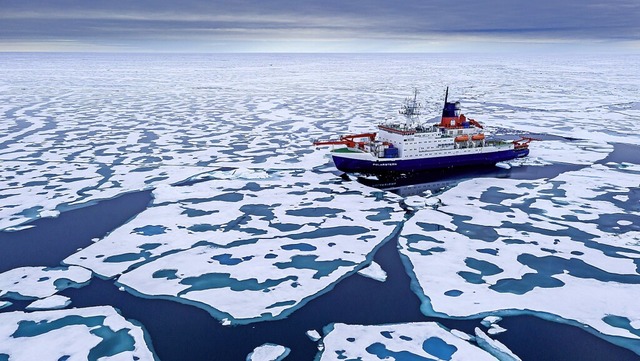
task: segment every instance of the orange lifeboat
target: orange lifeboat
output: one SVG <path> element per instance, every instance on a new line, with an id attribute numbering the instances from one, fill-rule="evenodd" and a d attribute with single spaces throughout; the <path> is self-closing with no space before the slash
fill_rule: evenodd
<path id="1" fill-rule="evenodd" d="M 464 142 L 469 140 L 469 136 L 467 135 L 461 135 L 454 138 L 455 142 Z"/>
<path id="2" fill-rule="evenodd" d="M 477 134 L 472 136 L 472 140 L 477 141 L 482 140 L 486 137 L 485 136 L 484 134 Z"/>

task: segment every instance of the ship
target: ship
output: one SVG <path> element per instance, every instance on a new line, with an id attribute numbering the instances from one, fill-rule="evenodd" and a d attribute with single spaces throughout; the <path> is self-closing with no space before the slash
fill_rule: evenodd
<path id="1" fill-rule="evenodd" d="M 316 140 L 313 145 L 320 146 L 333 145 L 331 153 L 334 164 L 337 169 L 346 173 L 353 173 L 373 175 L 407 174 L 445 168 L 492 165 L 518 158 L 526 157 L 529 153 L 529 143 L 535 139 L 525 137 L 515 140 L 506 140 L 490 137 L 481 124 L 461 113 L 460 101 L 448 102 L 449 91 L 447 87 L 441 116 L 431 120 L 440 122 L 427 124 L 420 121 L 421 105 L 418 100 L 418 90 L 414 89 L 413 96 L 405 99 L 400 110 L 401 119 L 392 119 L 379 124 L 377 132 L 346 135 L 334 140 Z"/>

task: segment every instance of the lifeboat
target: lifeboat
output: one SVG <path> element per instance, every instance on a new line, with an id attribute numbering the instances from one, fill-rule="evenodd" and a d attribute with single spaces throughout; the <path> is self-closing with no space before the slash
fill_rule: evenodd
<path id="1" fill-rule="evenodd" d="M 477 141 L 482 140 L 486 137 L 485 136 L 484 134 L 477 134 L 472 136 L 472 140 Z"/>
<path id="2" fill-rule="evenodd" d="M 467 135 L 461 135 L 454 138 L 455 142 L 464 142 L 469 140 L 469 136 Z"/>

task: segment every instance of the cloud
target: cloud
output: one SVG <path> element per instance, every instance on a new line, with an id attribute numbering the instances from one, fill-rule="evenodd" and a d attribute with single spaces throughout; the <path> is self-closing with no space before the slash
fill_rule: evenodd
<path id="1" fill-rule="evenodd" d="M 144 40 L 156 45 L 166 39 L 179 39 L 191 43 L 241 40 L 252 43 L 277 40 L 316 41 L 322 38 L 336 43 L 360 39 L 365 42 L 374 39 L 387 43 L 392 40 L 402 44 L 457 39 L 479 39 L 485 41 L 526 40 L 531 38 L 552 41 L 637 41 L 640 37 L 640 3 L 635 0 L 616 0 L 608 2 L 593 0 L 549 0 L 527 1 L 495 0 L 462 0 L 455 2 L 440 0 L 408 0 L 400 3 L 378 0 L 327 1 L 289 0 L 257 1 L 253 0 L 198 1 L 188 0 L 177 2 L 167 0 L 134 2 L 119 0 L 107 2 L 55 1 L 5 1 L 0 16 L 0 41 L 8 42 L 25 41 L 37 42 L 63 40 L 73 40 L 95 44 L 118 41 L 144 47 Z"/>

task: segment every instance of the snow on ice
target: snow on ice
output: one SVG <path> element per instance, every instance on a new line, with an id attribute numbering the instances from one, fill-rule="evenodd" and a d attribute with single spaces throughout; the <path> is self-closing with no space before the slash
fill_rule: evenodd
<path id="1" fill-rule="evenodd" d="M 65 308 L 71 304 L 70 298 L 60 295 L 53 295 L 43 299 L 39 299 L 29 304 L 25 309 L 30 311 L 37 310 L 43 310 L 60 309 Z"/>
<path id="2" fill-rule="evenodd" d="M 494 58 L 459 59 L 453 66 L 446 57 L 424 58 L 390 55 L 381 58 L 318 58 L 311 62 L 288 56 L 270 58 L 268 67 L 262 57 L 165 57 L 162 61 L 131 55 L 84 60 L 59 55 L 47 58 L 5 55 L 9 66 L 0 69 L 0 115 L 0 230 L 18 231 L 32 226 L 23 223 L 140 189 L 154 189 L 154 203 L 133 220 L 64 261 L 84 266 L 105 277 L 117 277 L 122 289 L 147 297 L 172 298 L 208 309 L 225 322 L 283 316 L 369 262 L 374 251 L 403 220 L 395 198 L 352 183 L 346 185 L 319 171 L 329 162 L 325 151 L 313 149 L 311 139 L 368 131 L 393 110 L 416 82 L 425 84 L 426 113 L 437 114 L 441 109 L 444 84 L 458 84 L 451 92 L 461 99 L 467 112 L 491 130 L 551 134 L 571 139 L 533 143 L 530 158 L 509 162 L 509 166 L 564 164 L 587 167 L 552 178 L 533 181 L 481 179 L 464 182 L 444 193 L 440 209 L 420 209 L 406 225 L 400 241 L 422 292 L 424 313 L 445 313 L 459 318 L 505 310 L 553 314 L 606 334 L 638 340 L 639 321 L 630 295 L 637 293 L 640 238 L 637 198 L 629 190 L 638 187 L 639 164 L 625 162 L 591 166 L 613 152 L 610 143 L 640 144 L 637 123 L 640 112 L 637 99 L 640 72 L 627 72 L 629 59 L 617 55 L 606 60 L 582 58 L 512 58 L 496 67 Z M 62 272 L 34 267 L 14 270 L 0 274 L 0 297 L 46 298 L 67 286 L 88 281 L 92 272 L 72 266 Z M 100 343 L 100 336 L 84 330 L 95 322 L 90 314 L 89 321 L 53 330 L 41 336 L 83 338 Z M 2 313 L 1 330 L 46 315 L 73 315 L 69 309 L 55 313 Z M 39 347 L 23 349 L 23 342 L 43 342 L 39 336 L 0 342 L 17 360 L 23 351 L 38 352 Z M 492 72 L 521 80 L 516 84 L 495 83 Z M 416 198 L 416 208 L 430 206 L 425 200 Z M 134 337 L 137 345 L 144 344 L 143 337 Z M 23 359 L 43 359 L 32 354 Z"/>
<path id="3" fill-rule="evenodd" d="M 386 282 L 387 275 L 380 265 L 372 261 L 369 265 L 362 269 L 358 271 L 358 274 L 382 282 Z"/>
<path id="4" fill-rule="evenodd" d="M 246 361 L 278 361 L 282 360 L 286 358 L 290 352 L 290 349 L 280 345 L 270 344 L 272 343 L 267 343 L 257 347 L 247 356 Z"/>
<path id="5" fill-rule="evenodd" d="M 12 304 L 12 302 L 8 301 L 4 301 L 0 300 L 0 309 L 11 306 Z"/>
<path id="6" fill-rule="evenodd" d="M 391 359 L 459 360 L 497 360 L 491 354 L 462 338 L 451 332 L 434 322 L 383 325 L 362 325 L 332 324 L 324 328 L 326 335 L 323 340 L 325 348 L 321 353 L 319 360 L 354 359 L 368 360 Z"/>
<path id="7" fill-rule="evenodd" d="M 44 298 L 70 287 L 77 287 L 90 281 L 92 275 L 91 271 L 85 268 L 76 266 L 68 267 L 23 267 L 10 270 L 0 274 L 0 297 L 9 297 L 21 299 Z"/>
<path id="8" fill-rule="evenodd" d="M 476 340 L 479 346 L 486 350 L 497 358 L 501 361 L 521 361 L 521 359 L 517 356 L 503 344 L 496 340 L 492 339 L 478 328 L 475 328 Z"/>
<path id="9" fill-rule="evenodd" d="M 489 327 L 494 324 L 502 320 L 502 317 L 498 316 L 487 316 L 482 319 L 481 324 L 485 326 L 485 327 Z"/>
<path id="10" fill-rule="evenodd" d="M 314 330 L 308 330 L 306 333 L 306 334 L 309 338 L 310 339 L 315 342 L 320 340 L 322 338 L 318 331 Z"/>
<path id="11" fill-rule="evenodd" d="M 404 216 L 397 196 L 386 194 L 353 182 L 345 182 L 328 173 L 316 173 L 300 171 L 283 171 L 272 179 L 251 180 L 241 179 L 210 180 L 186 186 L 163 186 L 154 190 L 154 204 L 125 225 L 115 230 L 103 239 L 67 258 L 64 263 L 84 266 L 105 277 L 119 276 L 118 282 L 133 293 L 150 297 L 167 297 L 206 308 L 219 319 L 228 318 L 237 322 L 249 322 L 283 316 L 300 307 L 310 299 L 328 290 L 338 281 L 357 270 L 372 258 L 373 251 L 394 233 Z"/>
<path id="12" fill-rule="evenodd" d="M 477 179 L 465 181 L 441 194 L 442 205 L 436 210 L 422 209 L 405 223 L 400 239 L 401 251 L 411 266 L 414 280 L 421 291 L 422 309 L 425 314 L 444 314 L 455 317 L 467 317 L 476 315 L 532 313 L 556 321 L 587 325 L 592 332 L 640 353 L 640 335 L 629 323 L 637 319 L 636 294 L 640 293 L 640 276 L 637 271 L 640 252 L 640 215 L 634 206 L 613 197 L 627 194 L 639 186 L 640 172 L 597 164 L 576 171 L 566 172 L 549 180 Z M 621 228 L 619 220 L 633 222 Z"/>
<path id="13" fill-rule="evenodd" d="M 111 307 L 101 306 L 97 307 L 65 310 L 41 311 L 27 313 L 18 311 L 5 313 L 0 313 L 0 357 L 5 356 L 8 360 L 23 361 L 31 360 L 54 361 L 68 359 L 74 360 L 121 359 L 151 361 L 156 359 L 146 341 L 143 328 L 126 320 Z"/>
<path id="14" fill-rule="evenodd" d="M 4 60 L 10 65 L 0 70 L 0 77 L 6 85 L 0 97 L 0 113 L 5 125 L 0 131 L 0 229 L 18 225 L 40 216 L 54 216 L 61 211 L 125 193 L 180 181 L 187 177 L 224 166 L 252 168 L 312 168 L 326 163 L 326 153 L 311 148 L 311 139 L 367 131 L 392 112 L 417 80 L 426 99 L 426 114 L 437 114 L 440 109 L 444 84 L 456 84 L 451 93 L 462 101 L 466 110 L 490 129 L 509 129 L 544 133 L 602 142 L 640 143 L 640 135 L 634 131 L 640 111 L 637 100 L 638 76 L 628 70 L 628 59 L 613 57 L 605 64 L 598 59 L 562 59 L 513 58 L 496 69 L 494 60 L 475 58 L 450 64 L 445 58 L 410 59 L 403 55 L 345 60 L 329 56 L 309 62 L 286 56 L 269 59 L 235 56 L 177 58 L 165 57 L 160 61 L 142 56 L 121 55 L 109 60 L 67 57 L 48 57 L 44 68 L 41 59 L 7 55 Z M 501 85 L 480 81 L 495 71 L 521 80 L 517 84 Z M 567 76 L 579 67 L 578 76 Z M 265 67 L 266 62 L 279 64 Z M 595 79 L 610 79 L 605 83 Z"/>
<path id="15" fill-rule="evenodd" d="M 605 158 L 614 148 L 613 146 L 600 140 L 576 140 L 568 141 L 547 140 L 534 142 L 530 147 L 531 152 L 528 157 L 512 160 L 507 162 L 510 166 L 529 165 L 543 166 L 558 163 L 562 163 L 580 165 L 590 165 Z"/>

